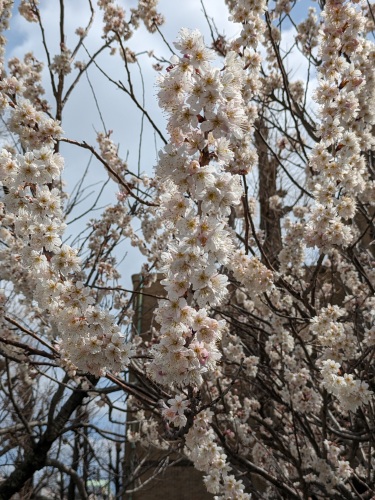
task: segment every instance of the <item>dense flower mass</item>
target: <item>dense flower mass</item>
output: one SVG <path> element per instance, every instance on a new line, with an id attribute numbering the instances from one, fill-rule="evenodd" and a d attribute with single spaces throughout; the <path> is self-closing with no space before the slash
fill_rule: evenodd
<path id="1" fill-rule="evenodd" d="M 221 337 L 222 326 L 215 320 L 209 320 L 205 307 L 220 306 L 227 294 L 227 277 L 219 271 L 222 264 L 237 270 L 237 264 L 233 258 L 234 246 L 233 232 L 228 226 L 228 217 L 235 206 L 241 202 L 242 188 L 239 175 L 247 173 L 257 157 L 247 148 L 252 126 L 244 112 L 245 98 L 249 97 L 242 60 L 233 52 L 228 52 L 222 69 L 216 68 L 211 63 L 215 56 L 213 51 L 207 48 L 199 32 L 182 29 L 175 45 L 182 57 L 173 57 L 167 74 L 160 80 L 159 103 L 169 115 L 168 130 L 172 140 L 161 153 L 157 173 L 161 181 L 168 184 L 168 191 L 162 198 L 162 213 L 174 226 L 175 239 L 168 252 L 163 255 L 164 267 L 167 277 L 163 282 L 170 300 L 174 305 L 161 305 L 157 317 L 161 326 L 161 342 L 154 348 L 155 360 L 150 366 L 150 372 L 159 382 L 200 385 L 202 381 L 201 374 L 213 369 L 220 356 L 215 344 Z M 241 273 L 235 271 L 235 277 L 251 288 L 253 284 L 250 277 L 252 264 L 248 264 L 249 270 Z M 238 157 L 233 154 L 235 147 L 240 149 Z M 267 283 L 272 276 L 259 278 Z M 212 330 L 209 334 L 201 335 L 205 330 Z M 248 71 L 254 74 L 258 66 Z M 197 317 L 203 329 L 197 326 Z"/>
<path id="2" fill-rule="evenodd" d="M 31 102 L 24 99 L 23 94 L 27 89 L 12 76 L 12 86 L 6 78 L 1 85 L 3 106 L 9 111 L 9 127 L 18 137 L 26 150 L 25 154 L 16 154 L 10 149 L 2 149 L 0 153 L 0 182 L 6 189 L 3 201 L 4 209 L 12 222 L 12 231 L 7 233 L 8 243 L 14 241 L 18 259 L 31 280 L 32 297 L 38 302 L 40 308 L 46 311 L 58 330 L 61 356 L 74 372 L 76 368 L 96 374 L 103 374 L 109 369 L 117 372 L 127 365 L 130 357 L 134 352 L 130 343 L 126 344 L 120 329 L 108 313 L 93 305 L 94 301 L 89 289 L 76 277 L 81 271 L 80 260 L 75 249 L 61 242 L 65 227 L 60 191 L 57 187 L 64 165 L 63 158 L 53 150 L 53 146 L 62 133 L 60 126 L 41 111 L 37 111 Z M 15 278 L 12 265 L 3 276 L 11 281 Z M 12 247 L 8 246 L 2 253 L 3 260 L 8 261 Z"/>
<path id="3" fill-rule="evenodd" d="M 186 448 L 188 457 L 192 459 L 197 469 L 206 473 L 204 482 L 209 492 L 220 496 L 214 498 L 231 499 L 234 497 L 239 500 L 250 500 L 251 496 L 244 492 L 244 486 L 242 481 L 237 479 L 231 472 L 224 449 L 216 443 L 215 434 L 210 425 L 213 415 L 209 410 L 201 413 L 192 426 L 186 439 Z"/>
<path id="4" fill-rule="evenodd" d="M 7 187 L 7 193 L 4 197 L 4 205 L 9 214 L 13 213 L 14 232 L 13 237 L 19 240 L 20 257 L 24 267 L 34 275 L 35 297 L 41 308 L 46 309 L 57 326 L 63 342 L 61 350 L 62 354 L 81 369 L 95 373 L 104 373 L 108 366 L 115 371 L 119 371 L 129 361 L 129 357 L 132 353 L 131 346 L 125 345 L 123 336 L 108 313 L 92 306 L 94 300 L 90 295 L 90 290 L 80 281 L 75 281 L 73 275 L 80 271 L 80 260 L 75 250 L 62 242 L 61 238 L 66 226 L 62 219 L 61 201 L 58 190 L 48 187 L 60 176 L 63 165 L 62 157 L 46 147 L 14 157 L 5 148 L 0 152 L 1 180 Z"/>
<path id="5" fill-rule="evenodd" d="M 224 0 L 236 36 L 228 38 L 211 16 L 209 4 L 200 4 L 209 32 L 182 27 L 173 45 L 165 36 L 163 5 L 154 0 L 125 1 L 105 0 L 89 1 L 78 15 L 88 19 L 77 28 L 69 18 L 72 3 L 55 0 L 59 13 L 54 44 L 47 2 L 34 0 L 0 1 L 0 31 L 10 27 L 12 11 L 39 31 L 44 52 L 6 55 L 4 35 L 0 35 L 0 110 L 4 127 L 0 148 L 0 401 L 5 430 L 0 429 L 1 453 L 9 467 L 0 477 L 0 498 L 46 496 L 31 479 L 37 470 L 39 485 L 51 484 L 62 498 L 88 498 L 96 480 L 101 478 L 117 498 L 140 494 L 161 476 L 168 487 L 189 463 L 188 476 L 203 478 L 202 487 L 217 500 L 281 499 L 375 499 L 374 410 L 375 289 L 374 52 L 375 5 L 357 0 L 328 0 L 314 4 L 284 0 Z M 90 97 L 98 123 L 87 126 L 85 112 L 76 119 L 82 138 L 72 137 L 68 103 L 80 85 Z M 159 125 L 155 109 L 147 107 L 147 55 L 158 72 L 156 98 L 167 124 Z M 83 173 L 76 186 L 66 192 L 64 167 Z M 140 128 L 140 137 L 133 152 L 131 129 L 110 130 L 118 115 L 125 127 Z M 155 36 L 154 51 L 139 47 Z M 121 96 L 129 100 L 129 108 L 120 107 Z M 156 162 L 155 172 L 143 171 Z"/>
<path id="6" fill-rule="evenodd" d="M 319 132 L 320 141 L 314 148 L 310 163 L 315 173 L 314 180 L 314 194 L 317 202 L 307 228 L 306 238 L 309 245 L 316 245 L 327 251 L 332 245 L 347 246 L 354 239 L 353 230 L 345 221 L 354 217 L 356 209 L 356 197 L 364 191 L 367 177 L 365 158 L 360 152 L 374 144 L 370 131 L 373 124 L 373 115 L 367 111 L 373 106 L 375 94 L 374 85 L 374 68 L 366 68 L 367 62 L 373 59 L 374 51 L 373 44 L 367 41 L 364 32 L 365 16 L 350 2 L 335 0 L 328 0 L 323 14 L 324 22 L 320 35 L 320 54 L 322 61 L 319 71 L 319 85 L 315 93 L 315 100 L 320 106 L 321 123 Z"/>

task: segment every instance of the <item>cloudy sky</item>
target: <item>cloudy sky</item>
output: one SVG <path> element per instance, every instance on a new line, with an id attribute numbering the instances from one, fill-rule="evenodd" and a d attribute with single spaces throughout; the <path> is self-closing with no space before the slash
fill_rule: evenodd
<path id="1" fill-rule="evenodd" d="M 132 101 L 120 90 L 110 84 L 97 68 L 92 65 L 88 72 L 107 130 L 114 130 L 112 137 L 118 145 L 123 158 L 128 158 L 129 168 L 136 172 L 139 159 L 138 151 L 141 126 L 141 115 Z M 84 75 L 66 106 L 62 124 L 66 137 L 95 145 L 95 131 L 103 131 L 103 126 L 87 79 Z M 159 57 L 169 59 L 171 54 L 159 34 L 150 34 L 142 26 L 127 43 L 130 49 L 137 53 L 145 53 L 138 58 L 143 77 L 145 108 L 161 130 L 165 131 L 165 122 L 156 100 L 156 84 L 157 73 L 152 67 L 152 61 L 146 53 L 151 50 Z M 204 34 L 206 42 L 210 43 L 210 33 L 204 17 L 200 0 L 159 0 L 158 11 L 165 15 L 166 23 L 160 28 L 164 36 L 171 45 L 181 27 L 198 29 Z M 8 57 L 21 57 L 31 50 L 40 61 L 46 61 L 38 24 L 26 22 L 15 9 L 7 37 L 9 41 Z M 87 25 L 89 14 L 88 0 L 65 0 L 66 46 L 72 50 L 79 39 L 74 30 Z M 40 8 L 48 46 L 52 56 L 59 53 L 59 0 L 40 0 Z M 61 150 L 66 160 L 65 177 L 69 193 L 80 178 L 90 158 L 89 152 L 64 144 Z M 141 151 L 140 170 L 151 175 L 156 162 L 157 152 L 163 145 L 145 119 Z M 205 0 L 204 4 L 209 17 L 214 19 L 219 32 L 231 38 L 240 32 L 240 27 L 228 21 L 228 11 L 223 0 Z M 110 57 L 107 51 L 98 58 L 98 64 L 113 80 L 127 82 L 126 72 L 120 57 Z M 102 45 L 102 14 L 99 10 L 85 44 L 88 51 L 92 54 Z M 88 181 L 91 185 L 107 180 L 107 175 L 100 164 L 91 162 Z M 304 77 L 306 66 L 304 59 L 296 50 L 293 54 L 293 68 L 296 79 Z M 142 84 L 139 67 L 135 64 L 131 66 L 135 91 L 141 103 L 143 98 Z M 299 23 L 311 2 L 306 0 L 300 0 L 297 4 L 295 21 Z M 102 205 L 111 202 L 117 187 L 111 182 L 106 189 Z M 48 71 L 45 66 L 43 80 L 48 100 L 53 103 Z M 283 34 L 283 43 L 286 48 L 293 42 L 293 29 L 291 25 Z M 118 0 L 128 13 L 130 8 L 136 6 L 137 0 Z M 141 266 L 135 250 L 130 248 L 130 254 L 135 270 Z M 84 223 L 84 219 L 69 228 L 78 233 Z M 76 59 L 87 61 L 87 53 L 82 49 Z M 67 80 L 71 81 L 78 70 L 74 70 Z M 81 208 L 89 206 L 88 200 Z M 92 190 L 100 189 L 97 184 Z"/>

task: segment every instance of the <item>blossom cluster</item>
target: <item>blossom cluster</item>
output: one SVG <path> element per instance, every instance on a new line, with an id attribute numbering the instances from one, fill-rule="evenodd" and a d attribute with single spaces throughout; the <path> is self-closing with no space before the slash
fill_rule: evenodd
<path id="1" fill-rule="evenodd" d="M 301 45 L 301 49 L 307 56 L 311 55 L 318 45 L 318 32 L 319 28 L 318 21 L 318 17 L 316 14 L 316 9 L 310 6 L 307 18 L 298 25 L 298 33 L 296 37 L 296 41 Z"/>
<path id="2" fill-rule="evenodd" d="M 294 217 L 298 220 L 293 221 L 289 218 L 284 219 L 284 228 L 285 232 L 283 240 L 283 247 L 278 257 L 280 262 L 280 273 L 287 274 L 292 270 L 295 274 L 303 275 L 304 271 L 302 266 L 305 259 L 305 254 L 304 229 L 305 225 L 303 221 L 304 216 L 307 209 L 303 209 L 302 207 L 296 207 L 293 212 Z"/>
<path id="3" fill-rule="evenodd" d="M 187 419 L 184 413 L 190 404 L 188 400 L 183 397 L 185 396 L 177 395 L 173 398 L 169 399 L 162 410 L 162 415 L 167 421 L 175 426 L 180 428 L 185 426 L 187 422 Z"/>
<path id="4" fill-rule="evenodd" d="M 244 492 L 244 486 L 242 481 L 237 479 L 231 472 L 231 468 L 228 462 L 224 449 L 215 442 L 215 434 L 211 426 L 213 414 L 210 410 L 203 411 L 195 418 L 194 423 L 186 437 L 186 455 L 193 461 L 195 468 L 205 473 L 204 482 L 208 491 L 216 495 L 215 499 L 225 499 L 250 500 L 251 496 Z"/>
<path id="5" fill-rule="evenodd" d="M 247 103 L 255 92 L 260 60 L 255 50 L 258 41 L 252 42 L 253 52 L 245 51 L 243 59 L 234 52 L 227 53 L 222 70 L 209 63 L 215 58 L 213 51 L 207 48 L 199 32 L 182 29 L 175 45 L 183 57 L 173 57 L 167 74 L 160 79 L 159 104 L 169 114 L 168 129 L 171 141 L 160 154 L 157 174 L 161 183 L 169 187 L 161 198 L 161 212 L 173 228 L 174 240 L 162 257 L 167 278 L 162 282 L 174 307 L 161 304 L 157 316 L 161 325 L 161 340 L 153 349 L 155 360 L 149 367 L 151 375 L 164 383 L 179 382 L 201 384 L 201 376 L 219 356 L 215 344 L 220 337 L 220 328 L 196 346 L 196 339 L 203 337 L 195 328 L 196 321 L 195 314 L 208 320 L 205 308 L 220 305 L 226 296 L 227 277 L 220 272 L 220 266 L 237 269 L 237 259 L 233 259 L 234 253 L 233 233 L 227 222 L 232 207 L 239 204 L 242 194 L 239 174 L 245 175 L 257 161 L 257 155 L 249 148 L 252 122 L 249 116 L 255 119 L 257 112 L 247 113 Z M 254 278 L 262 266 L 255 258 L 238 279 L 244 278 L 248 286 L 267 287 L 271 278 L 267 270 L 263 270 L 264 277 Z M 263 25 L 259 17 L 265 9 L 263 5 L 248 21 L 257 33 Z M 162 360 L 170 357 L 170 346 L 179 338 L 180 347 L 172 354 L 175 361 L 178 356 L 179 362 L 162 366 Z M 241 39 L 244 44 L 249 44 L 244 34 Z M 195 313 L 192 302 L 200 309 Z M 249 278 L 253 270 L 253 281 Z"/>
<path id="6" fill-rule="evenodd" d="M 132 35 L 131 28 L 129 24 L 126 20 L 126 15 L 125 11 L 121 6 L 117 4 L 112 0 L 98 0 L 98 5 L 101 10 L 103 10 L 103 20 L 104 26 L 103 28 L 104 36 L 107 37 L 112 33 L 115 33 L 119 36 L 125 40 L 129 39 Z"/>
<path id="7" fill-rule="evenodd" d="M 307 468 L 309 472 L 305 474 L 304 479 L 308 485 L 312 485 L 315 483 L 324 485 L 326 494 L 333 495 L 337 492 L 336 488 L 344 485 L 347 480 L 352 475 L 353 471 L 348 461 L 342 459 L 343 447 L 338 445 L 334 442 L 325 439 L 323 445 L 323 449 L 327 459 L 321 458 L 312 447 L 305 446 L 299 451 L 303 460 L 308 466 Z"/>
<path id="8" fill-rule="evenodd" d="M 139 20 L 142 20 L 147 30 L 152 33 L 161 25 L 164 23 L 164 18 L 157 10 L 158 0 L 138 0 L 138 6 L 130 9 L 131 14 L 127 22 L 126 17 L 126 11 L 112 0 L 98 0 L 98 6 L 103 12 L 103 16 L 104 28 L 103 26 L 104 37 L 110 38 L 114 34 L 126 41 L 133 35 L 133 31 L 139 27 Z"/>
<path id="9" fill-rule="evenodd" d="M 49 67 L 51 71 L 59 75 L 68 75 L 72 70 L 72 55 L 70 50 L 63 45 L 60 53 L 55 55 L 52 62 Z"/>
<path id="10" fill-rule="evenodd" d="M 120 371 L 128 362 L 133 352 L 131 344 L 125 343 L 124 336 L 108 312 L 92 305 L 94 301 L 89 290 L 75 275 L 81 271 L 80 262 L 77 251 L 61 241 L 65 227 L 60 190 L 56 187 L 63 168 L 63 158 L 53 151 L 53 144 L 61 133 L 60 127 L 50 118 L 46 117 L 42 111 L 37 111 L 29 101 L 20 99 L 19 105 L 16 92 L 10 93 L 3 79 L 2 86 L 2 102 L 8 106 L 10 127 L 16 131 L 27 149 L 24 154 L 15 154 L 11 150 L 3 148 L 0 153 L 0 183 L 6 187 L 4 202 L 8 217 L 12 217 L 14 231 L 7 233 L 7 237 L 16 240 L 19 255 L 13 257 L 21 261 L 24 268 L 29 270 L 30 285 L 34 290 L 33 296 L 38 302 L 41 309 L 47 311 L 62 340 L 61 355 L 78 368 L 99 375 L 107 370 Z M 14 86 L 22 93 L 22 85 Z"/>
<path id="11" fill-rule="evenodd" d="M 173 58 L 168 74 L 160 81 L 159 103 L 170 115 L 168 126 L 172 141 L 161 151 L 157 173 L 162 183 L 168 184 L 168 192 L 161 198 L 163 215 L 174 227 L 175 240 L 163 256 L 166 278 L 163 282 L 171 304 L 162 303 L 157 314 L 162 326 L 160 343 L 154 347 L 155 362 L 150 365 L 150 373 L 161 381 L 163 373 L 167 384 L 173 381 L 170 370 L 175 374 L 181 372 L 177 380 L 195 384 L 201 384 L 201 375 L 219 356 L 215 343 L 220 337 L 220 327 L 218 322 L 209 318 L 204 307 L 221 304 L 226 294 L 227 277 L 219 272 L 218 263 L 226 265 L 233 246 L 232 236 L 226 227 L 226 219 L 230 212 L 230 207 L 239 203 L 242 191 L 238 176 L 225 171 L 225 166 L 234 157 L 230 148 L 231 138 L 242 137 L 241 126 L 245 119 L 241 107 L 241 66 L 232 52 L 227 58 L 225 68 L 221 73 L 208 62 L 215 57 L 213 52 L 206 48 L 199 32 L 182 29 L 176 47 L 183 53 L 181 58 Z M 160 364 L 171 355 L 176 360 L 160 369 Z M 196 311 L 186 300 L 195 302 L 200 309 Z M 171 349 L 177 338 L 179 349 Z"/>
<path id="12" fill-rule="evenodd" d="M 0 34 L 1 32 L 0 39 L 0 62 L 3 63 L 4 59 L 5 38 L 2 32 L 9 28 L 9 21 L 12 16 L 13 0 L 3 0 L 0 5 L 1 9 L 0 10 Z"/>
<path id="13" fill-rule="evenodd" d="M 163 16 L 157 11 L 158 0 L 138 0 L 138 4 L 136 9 L 131 9 L 133 22 L 134 25 L 137 26 L 136 22 L 134 18 L 142 20 L 144 24 L 148 31 L 152 33 L 156 31 L 158 27 L 162 25 L 165 21 Z"/>
<path id="14" fill-rule="evenodd" d="M 155 361 L 150 367 L 150 374 L 163 373 L 168 384 L 173 381 L 170 370 L 175 374 L 180 372 L 178 379 L 187 383 L 201 384 L 201 374 L 219 357 L 215 343 L 220 337 L 220 328 L 218 322 L 208 317 L 204 307 L 221 303 L 225 296 L 227 278 L 219 272 L 216 262 L 226 263 L 233 244 L 230 233 L 225 227 L 225 219 L 230 212 L 230 206 L 239 202 L 242 191 L 238 177 L 224 171 L 223 167 L 233 156 L 230 147 L 230 137 L 240 135 L 243 116 L 235 98 L 236 92 L 240 99 L 240 83 L 237 79 L 238 68 L 234 56 L 227 59 L 227 67 L 222 76 L 218 69 L 211 68 L 209 62 L 214 56 L 213 52 L 206 48 L 199 32 L 183 29 L 176 46 L 183 54 L 182 59 L 174 58 L 168 73 L 160 82 L 159 103 L 170 115 L 168 127 L 172 140 L 161 153 L 157 173 L 162 182 L 168 184 L 168 191 L 162 197 L 162 208 L 164 217 L 171 221 L 175 229 L 176 240 L 163 255 L 164 266 L 167 276 L 163 283 L 166 289 L 170 303 L 162 303 L 157 314 L 162 326 L 160 343 L 155 347 Z M 168 363 L 161 371 L 159 365 L 166 356 L 166 352 L 175 359 L 174 363 Z M 197 311 L 186 303 L 186 299 L 195 301 L 201 309 Z M 180 348 L 172 350 L 173 339 L 177 339 Z M 210 163 L 211 158 L 217 161 Z"/>
<path id="15" fill-rule="evenodd" d="M 34 106 L 39 110 L 45 111 L 49 110 L 49 106 L 47 100 L 42 97 L 46 93 L 41 83 L 42 77 L 43 63 L 37 60 L 31 52 L 29 52 L 24 55 L 23 61 L 15 57 L 8 61 L 9 72 L 10 76 L 15 78 L 14 82 L 22 85 L 23 89 L 23 97 L 33 103 Z"/>
<path id="16" fill-rule="evenodd" d="M 55 120 L 46 116 L 42 111 L 38 111 L 30 101 L 21 97 L 14 106 L 8 123 L 9 129 L 19 137 L 23 147 L 30 149 L 38 149 L 44 146 L 53 147 L 55 140 L 61 137 L 62 131 L 59 123 Z M 0 91 L 9 96 L 17 92 L 23 93 L 24 88 L 19 82 L 14 86 L 15 79 L 11 80 L 6 78 L 1 82 Z M 0 102 L 1 112 L 7 108 L 8 104 L 7 98 L 3 98 Z"/>
<path id="17" fill-rule="evenodd" d="M 334 359 L 341 361 L 355 357 L 358 352 L 356 347 L 357 341 L 353 332 L 353 325 L 348 322 L 339 322 L 339 318 L 345 315 L 346 311 L 341 309 L 337 306 L 329 306 L 320 310 L 319 316 L 312 319 L 311 330 L 318 338 L 319 343 L 326 348 L 324 352 L 324 357 Z"/>
<path id="18" fill-rule="evenodd" d="M 324 22 L 320 35 L 320 54 L 322 61 L 319 71 L 319 86 L 315 93 L 315 99 L 320 106 L 321 125 L 319 130 L 320 140 L 314 148 L 310 163 L 315 175 L 313 181 L 316 204 L 312 211 L 311 218 L 307 225 L 305 237 L 309 246 L 317 246 L 327 251 L 332 245 L 347 246 L 353 239 L 353 229 L 344 222 L 354 217 L 356 206 L 356 196 L 364 190 L 367 177 L 364 158 L 360 150 L 370 148 L 373 140 L 369 134 L 374 119 L 369 112 L 358 120 L 362 105 L 369 106 L 363 100 L 364 95 L 373 103 L 374 91 L 366 86 L 366 75 L 373 71 L 366 71 L 365 62 L 374 50 L 373 45 L 364 38 L 365 16 L 350 3 L 343 0 L 327 0 L 323 14 Z"/>
<path id="19" fill-rule="evenodd" d="M 39 0 L 32 0 L 34 1 L 26 0 L 21 0 L 19 7 L 19 11 L 22 16 L 29 22 L 38 22 L 38 18 L 36 10 L 37 9 L 39 4 Z"/>
<path id="20" fill-rule="evenodd" d="M 246 288 L 249 295 L 253 296 L 261 294 L 272 289 L 273 283 L 273 273 L 255 257 L 250 258 L 243 250 L 238 250 L 232 255 L 231 269 L 232 269 L 234 278 L 240 282 Z"/>
<path id="21" fill-rule="evenodd" d="M 329 359 L 322 362 L 322 367 L 323 385 L 327 390 L 329 392 L 338 398 L 342 407 L 347 410 L 354 411 L 362 404 L 368 404 L 373 398 L 373 392 L 368 389 L 368 384 L 363 381 L 355 379 L 352 373 L 342 374 L 340 363 L 334 361 L 334 360 Z"/>
<path id="22" fill-rule="evenodd" d="M 230 11 L 230 15 L 229 20 L 242 24 L 242 29 L 239 36 L 235 39 L 234 43 L 239 49 L 241 46 L 246 47 L 256 48 L 263 40 L 262 36 L 265 29 L 265 24 L 262 16 L 267 9 L 267 2 L 264 0 L 259 1 L 253 0 L 242 0 L 236 1 L 230 0 L 226 0 Z"/>
<path id="23" fill-rule="evenodd" d="M 161 325 L 159 341 L 152 349 L 154 357 L 152 363 L 148 368 L 153 378 L 161 384 L 175 384 L 181 386 L 189 384 L 200 386 L 203 380 L 202 374 L 215 368 L 217 362 L 221 356 L 216 344 L 221 337 L 225 321 L 210 318 L 204 308 L 197 311 L 193 307 L 189 306 L 184 298 L 161 301 L 156 314 L 156 319 Z"/>

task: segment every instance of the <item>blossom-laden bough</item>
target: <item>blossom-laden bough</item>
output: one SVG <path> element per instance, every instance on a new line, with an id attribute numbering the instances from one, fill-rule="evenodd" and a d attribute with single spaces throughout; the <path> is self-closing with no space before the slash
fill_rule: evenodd
<path id="1" fill-rule="evenodd" d="M 130 48 L 131 37 L 142 21 L 146 29 L 166 41 L 161 29 L 164 20 L 154 0 L 142 0 L 129 13 L 111 0 L 97 1 L 103 20 L 103 45 L 91 55 L 85 43 L 94 22 L 94 2 L 88 1 L 90 15 L 86 28 L 77 28 L 78 45 L 68 48 L 64 34 L 64 2 L 60 2 L 60 53 L 51 57 L 43 21 L 42 1 L 22 0 L 19 10 L 24 18 L 40 27 L 54 103 L 47 102 L 42 84 L 42 64 L 30 53 L 5 65 L 3 37 L 0 108 L 14 143 L 3 147 L 0 154 L 1 207 L 0 220 L 1 291 L 0 295 L 1 355 L 1 393 L 12 438 L 4 448 L 6 455 L 16 448 L 20 453 L 7 477 L 0 479 L 0 499 L 22 490 L 36 471 L 52 466 L 70 478 L 69 495 L 77 488 L 84 499 L 89 483 L 78 475 L 80 456 L 86 472 L 89 468 L 83 442 L 95 449 L 86 429 L 111 442 L 108 460 L 96 449 L 92 461 L 103 467 L 118 496 L 137 492 L 142 486 L 143 466 L 157 449 L 161 459 L 152 476 L 164 471 L 168 460 L 189 459 L 203 475 L 205 488 L 218 499 L 278 498 L 371 498 L 375 495 L 374 460 L 374 228 L 374 46 L 369 35 L 375 24 L 371 3 L 345 0 L 325 0 L 320 22 L 313 8 L 299 25 L 293 21 L 293 1 L 226 0 L 231 20 L 240 29 L 232 41 L 220 35 L 202 3 L 213 42 L 209 48 L 199 30 L 181 28 L 170 60 L 150 54 L 160 74 L 157 85 L 158 102 L 167 119 L 167 140 L 135 90 L 131 66 L 141 57 Z M 61 125 L 68 99 L 91 66 L 127 96 L 163 143 L 153 178 L 132 171 L 106 127 L 94 90 L 94 96 L 104 130 L 97 134 L 98 149 L 87 141 L 64 136 Z M 66 236 L 68 224 L 75 219 L 84 190 L 83 181 L 69 199 L 64 190 L 62 145 L 90 152 L 119 190 L 116 201 L 88 223 L 89 233 L 69 246 Z M 118 252 L 125 239 L 147 259 L 133 294 L 122 285 Z M 164 276 L 150 331 L 143 331 L 140 309 L 150 286 L 162 272 Z M 99 55 L 107 49 L 125 65 L 126 85 L 111 77 L 100 65 Z M 127 412 L 126 432 L 98 427 L 88 397 L 113 421 Z M 308 63 L 305 81 L 295 80 L 289 67 L 298 49 Z M 119 464 L 131 454 L 129 444 L 143 456 L 128 475 L 121 473 Z M 43 388 L 44 379 L 56 390 L 40 400 L 37 419 L 30 403 Z M 65 433 L 74 432 L 71 467 L 64 463 Z M 0 1 L 1 29 L 8 28 L 12 1 Z M 283 45 L 285 22 L 292 22 L 295 37 L 292 48 Z M 309 84 L 315 70 L 317 79 L 313 105 L 309 99 Z M 126 404 L 117 405 L 112 393 L 126 394 Z M 75 60 L 83 50 L 89 62 Z"/>

